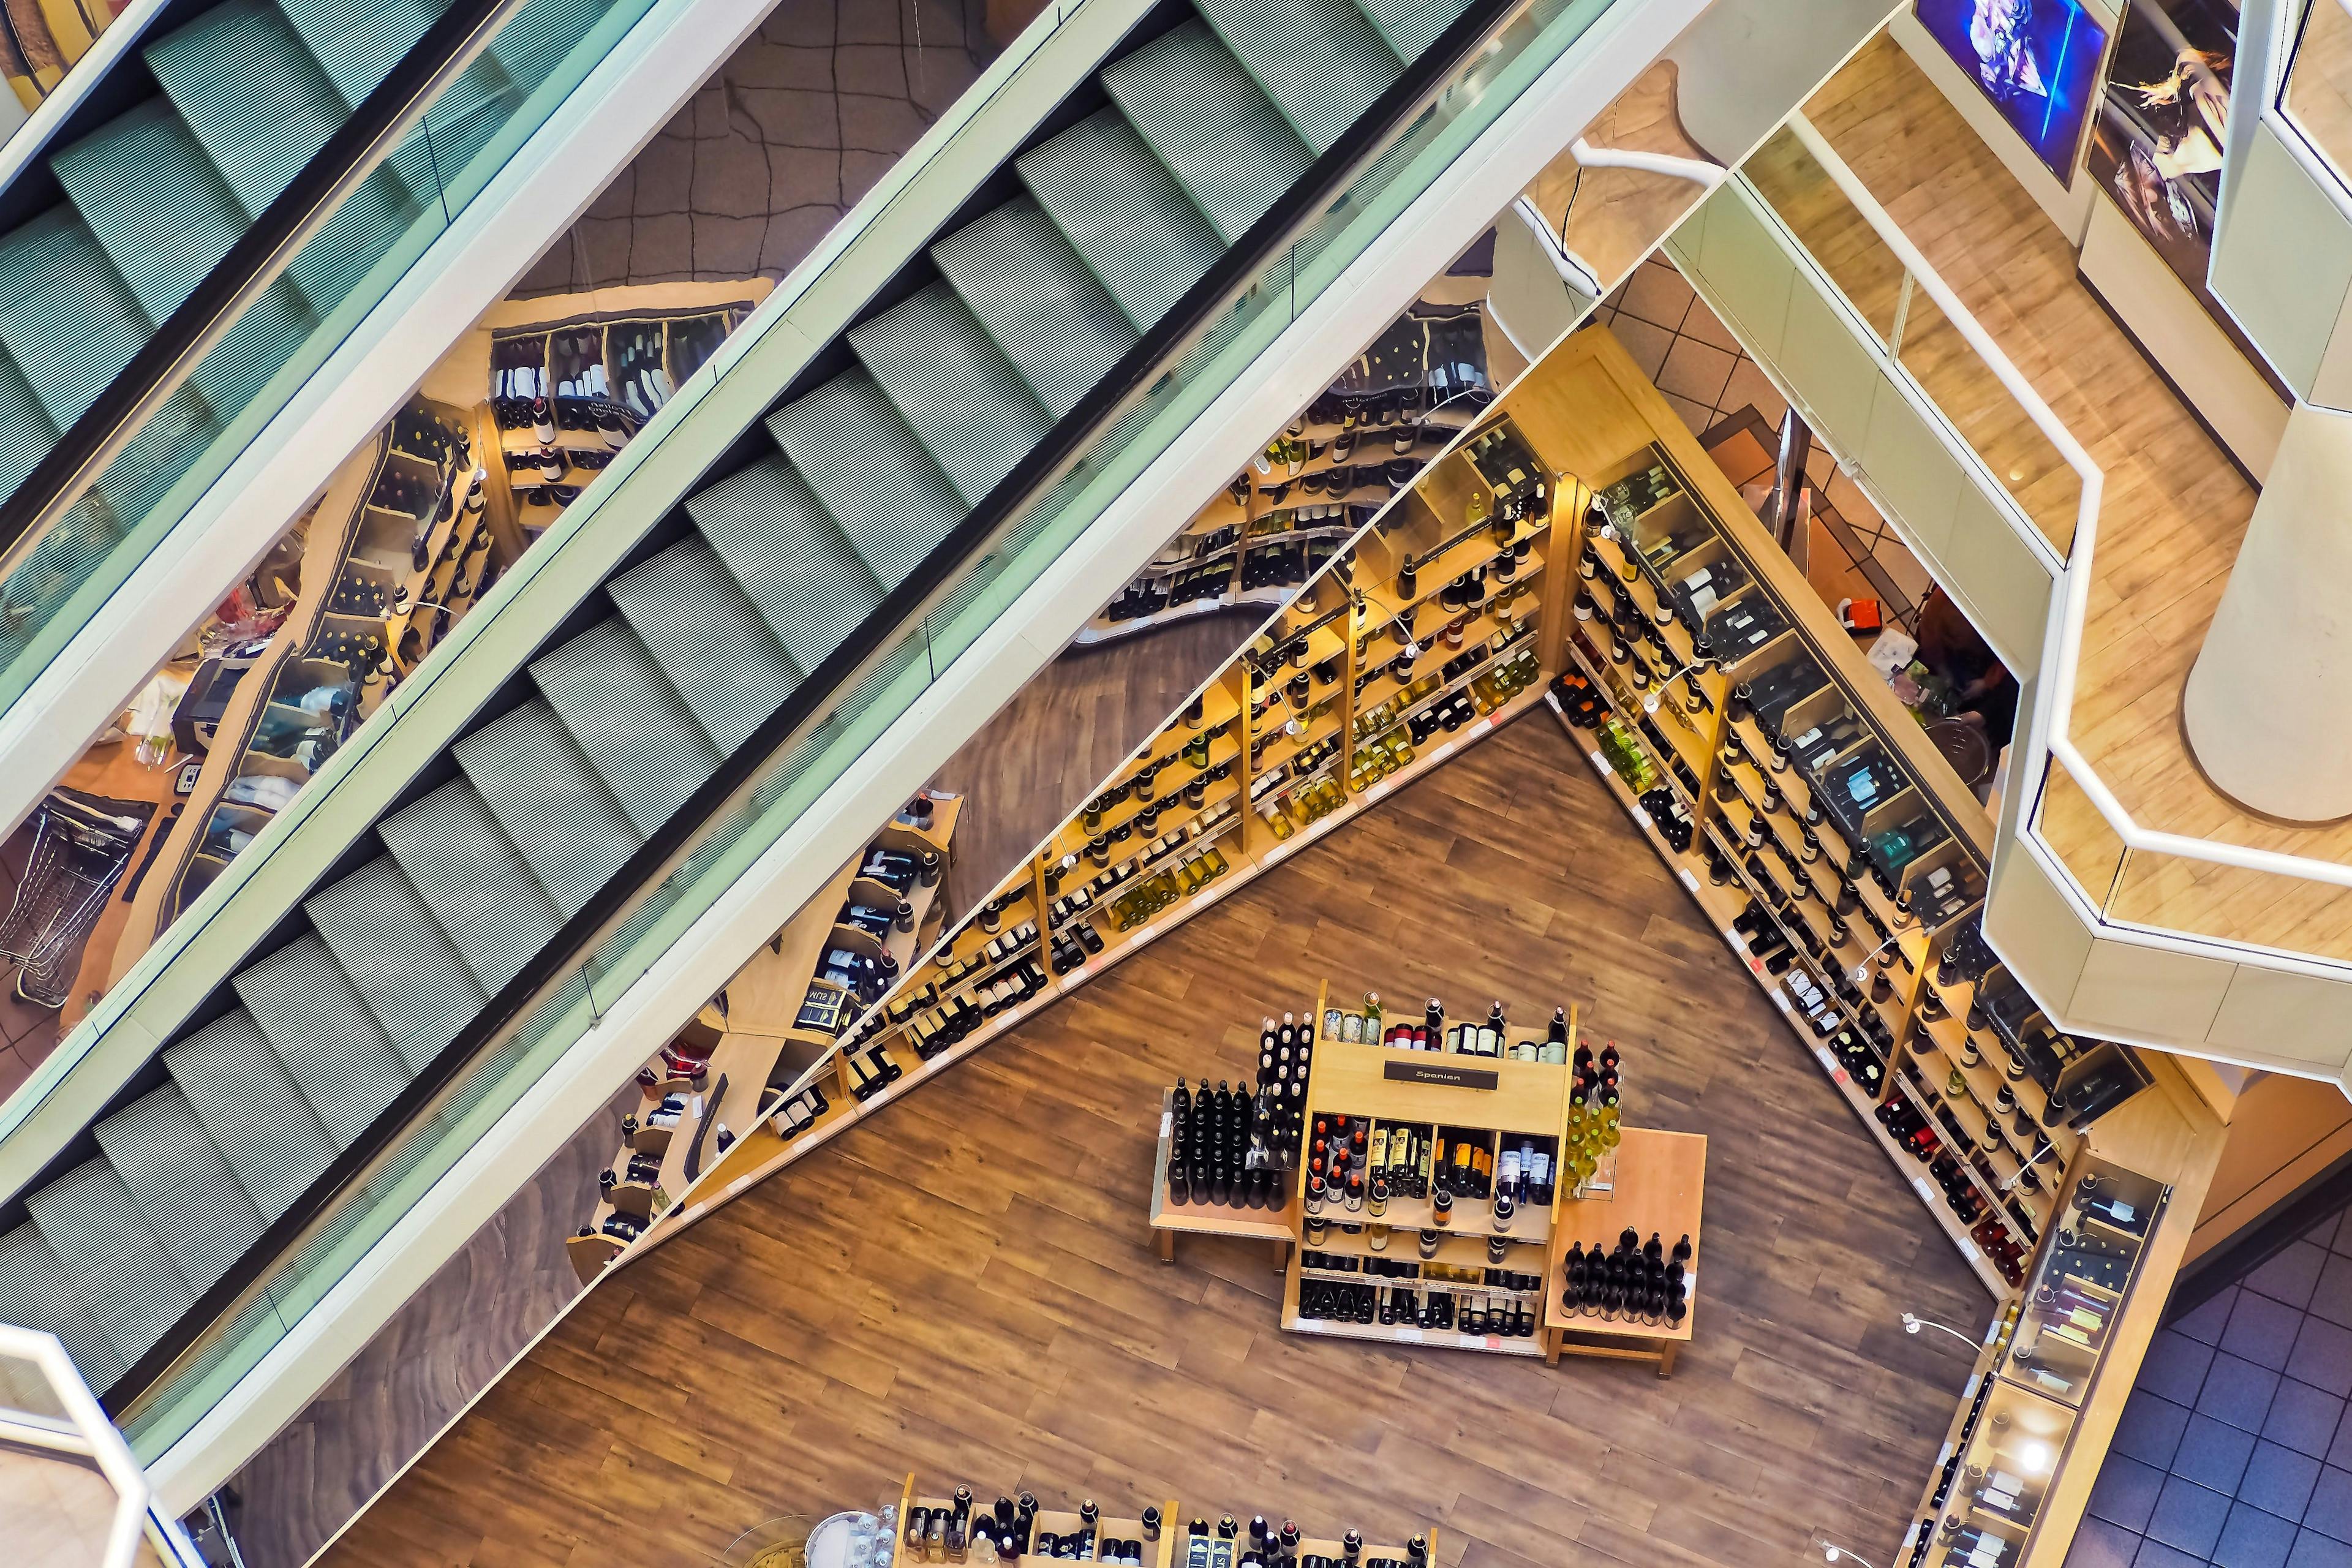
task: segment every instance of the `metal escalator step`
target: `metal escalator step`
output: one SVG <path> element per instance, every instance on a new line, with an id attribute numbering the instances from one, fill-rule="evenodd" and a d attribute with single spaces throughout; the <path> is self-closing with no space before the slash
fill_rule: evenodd
<path id="1" fill-rule="evenodd" d="M 249 216 L 260 215 L 349 118 L 349 109 L 284 16 L 264 0 L 226 0 L 142 49 L 152 72 Z"/>
<path id="2" fill-rule="evenodd" d="M 114 1167 L 105 1159 L 92 1159 L 26 1196 L 26 1208 L 57 1255 L 82 1311 L 127 1363 L 134 1363 L 161 1340 L 194 1302 L 194 1295 L 152 1226 L 143 1217 Z"/>
<path id="3" fill-rule="evenodd" d="M 162 1053 L 171 1078 L 210 1139 L 233 1169 L 241 1186 L 264 1218 L 274 1220 L 285 1213 L 334 1161 L 339 1146 L 318 1119 L 284 1065 L 241 1008 Z"/>
<path id="4" fill-rule="evenodd" d="M 688 498 L 684 508 L 796 667 L 804 673 L 815 669 L 882 601 L 883 590 L 791 465 L 780 457 L 757 463 Z"/>
<path id="5" fill-rule="evenodd" d="M 94 1135 L 142 1214 L 160 1237 L 189 1286 L 199 1294 L 220 1278 L 261 1236 L 268 1223 L 242 1187 L 232 1166 L 209 1137 L 177 1086 L 168 1084 L 94 1124 Z"/>
<path id="6" fill-rule="evenodd" d="M 1193 5 L 1307 143 L 1319 153 L 1334 145 L 1402 73 L 1402 63 L 1353 0 L 1193 0 Z"/>
<path id="7" fill-rule="evenodd" d="M 152 333 L 152 326 L 110 259 L 72 207 L 62 205 L 39 215 L 0 239 L 0 337 L 50 418 L 60 430 L 70 426 L 113 380 Z"/>
<path id="8" fill-rule="evenodd" d="M 158 98 L 135 106 L 94 133 L 51 155 L 48 162 L 90 230 L 152 321 L 164 321 L 213 269 L 250 226 L 245 211 L 167 99 Z"/>
<path id="9" fill-rule="evenodd" d="M 968 505 L 977 505 L 1045 436 L 1054 423 L 954 291 L 943 283 L 933 283 L 848 333 L 851 347 L 898 415 Z"/>
<path id="10" fill-rule="evenodd" d="M 55 1334 L 92 1389 L 103 1393 L 127 1370 L 121 1355 L 80 1308 L 70 1289 L 66 1269 L 37 1226 L 28 1221 L 0 1236 L 0 1321 Z"/>
<path id="11" fill-rule="evenodd" d="M 970 510 L 873 380 L 861 369 L 850 369 L 768 417 L 768 429 L 860 558 L 886 587 L 897 587 Z"/>
<path id="12" fill-rule="evenodd" d="M 1139 135 L 1178 181 L 1229 245 L 1237 240 L 1293 186 L 1313 161 L 1313 153 L 1226 48 L 1200 22 L 1188 22 L 1111 65 L 1100 76 L 1105 88 Z"/>
<path id="13" fill-rule="evenodd" d="M 1024 195 L 1004 205 L 930 247 L 935 263 L 1039 400 L 1057 419 L 1068 414 L 1138 340 L 1135 329 L 1036 202 Z"/>
<path id="14" fill-rule="evenodd" d="M 446 8 L 447 0 L 278 0 L 278 7 L 348 105 L 357 108 Z"/>
<path id="15" fill-rule="evenodd" d="M 560 932 L 563 919 L 469 781 L 459 776 L 379 822 L 378 831 L 398 866 L 486 993 L 495 993 Z"/>
<path id="16" fill-rule="evenodd" d="M 412 1075 L 420 1077 L 458 1032 L 478 1014 L 488 994 L 477 982 L 395 862 L 384 855 L 307 899 L 303 907 L 313 926 Z"/>
<path id="17" fill-rule="evenodd" d="M 326 945 L 316 936 L 304 934 L 236 973 L 231 982 L 257 1028 L 278 1055 L 320 1120 L 341 1150 L 358 1140 L 414 1077 Z"/>
<path id="18" fill-rule="evenodd" d="M 1472 0 L 1356 0 L 1356 4 L 1402 60 L 1416 59 L 1469 5 Z"/>
<path id="19" fill-rule="evenodd" d="M 60 433 L 12 360 L 0 353 L 0 495 L 12 494 L 58 441 Z"/>
<path id="20" fill-rule="evenodd" d="M 1226 246 L 1185 191 L 1116 110 L 1104 109 L 1019 159 L 1016 165 L 1029 191 L 1139 330 L 1154 325 L 1221 256 Z"/>
<path id="21" fill-rule="evenodd" d="M 725 755 L 742 744 L 800 683 L 801 674 L 707 540 L 693 535 L 608 582 L 605 589 L 719 752 Z"/>
<path id="22" fill-rule="evenodd" d="M 288 266 L 285 273 L 320 317 L 330 316 L 424 212 L 415 191 L 431 188 L 422 149 L 404 145 L 364 176 Z"/>
<path id="23" fill-rule="evenodd" d="M 719 759 L 687 704 L 625 619 L 617 616 L 604 619 L 530 664 L 530 674 L 552 710 L 640 834 L 649 838 L 716 769 Z"/>
<path id="24" fill-rule="evenodd" d="M 469 781 L 556 906 L 567 919 L 583 908 L 645 841 L 550 707 L 532 699 L 463 738 L 453 748 Z"/>

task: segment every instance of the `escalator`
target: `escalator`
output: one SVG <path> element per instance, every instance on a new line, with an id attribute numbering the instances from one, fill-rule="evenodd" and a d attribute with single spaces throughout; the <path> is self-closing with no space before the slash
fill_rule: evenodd
<path id="1" fill-rule="evenodd" d="M 24 656 L 74 632 L 69 605 L 94 577 L 109 588 L 137 559 L 131 547 L 185 511 L 193 481 L 210 479 L 384 287 L 383 260 L 450 220 L 475 158 L 500 136 L 517 108 L 612 12 L 595 0 L 224 0 L 168 7 L 136 48 L 117 58 L 0 194 L 0 702 L 14 700 L 38 665 Z"/>
<path id="2" fill-rule="evenodd" d="M 473 717 L 444 756 L 415 759 L 413 783 L 75 1142 L 0 1211 L 0 1318 L 57 1331 L 112 1410 L 136 1399 L 408 1121 L 677 855 L 699 824 L 809 726 L 820 708 L 1132 394 L 1165 376 L 1181 349 L 1340 194 L 1506 22 L 1515 0 L 1161 0 L 974 195 L 725 451 L 564 624 Z"/>

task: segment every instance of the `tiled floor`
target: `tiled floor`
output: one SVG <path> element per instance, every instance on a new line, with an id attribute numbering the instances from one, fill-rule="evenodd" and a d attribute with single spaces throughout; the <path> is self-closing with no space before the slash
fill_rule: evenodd
<path id="1" fill-rule="evenodd" d="M 1593 320 L 1607 324 L 1696 435 L 1702 435 L 1752 408 L 1767 426 L 1778 427 L 1788 403 L 1667 258 L 1654 255 L 1597 309 Z M 1807 469 L 1826 527 L 1857 573 L 1867 580 L 1894 619 L 1906 620 L 1932 581 L 1855 484 L 1837 468 L 1836 459 L 1817 439 Z"/>
<path id="2" fill-rule="evenodd" d="M 967 10 L 958 0 L 782 0 L 755 32 L 526 276 L 515 293 L 529 296 L 622 285 L 784 276 L 975 79 L 987 45 L 975 36 L 967 48 Z"/>
<path id="3" fill-rule="evenodd" d="M 2331 1218 L 2158 1336 L 2143 1366 L 2067 1563 L 2073 1568 L 2352 1568 L 2352 1423 L 2345 1414 L 2352 1391 L 2352 1211 Z"/>

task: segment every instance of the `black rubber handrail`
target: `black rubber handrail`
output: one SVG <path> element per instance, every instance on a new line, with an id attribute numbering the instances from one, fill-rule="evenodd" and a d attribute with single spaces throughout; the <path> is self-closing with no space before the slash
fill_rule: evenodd
<path id="1" fill-rule="evenodd" d="M 1475 48 L 1526 0 L 1475 0 L 1369 108 L 1339 142 L 1317 158 L 1286 195 L 1255 223 L 980 502 L 795 690 L 627 860 L 369 1127 L 181 1318 L 169 1333 L 108 1389 L 100 1403 L 116 1415 L 152 1384 L 259 1281 L 264 1273 L 445 1088 L 520 1016 L 542 990 L 577 972 L 593 939 L 662 874 L 698 831 L 970 561 L 1028 497 L 1113 417 L 1130 394 L 1154 378 L 1169 357 L 1231 303 L 1237 291 L 1272 261 L 1301 222 L 1318 216 L 1370 160 L 1369 149 L 1384 148 Z"/>
<path id="2" fill-rule="evenodd" d="M 379 166 L 423 109 L 467 64 L 522 0 L 457 0 L 426 30 L 141 348 L 0 505 L 0 560 L 5 560 L 70 510 L 141 426 L 183 385 L 245 309 L 278 278 L 347 195 Z"/>

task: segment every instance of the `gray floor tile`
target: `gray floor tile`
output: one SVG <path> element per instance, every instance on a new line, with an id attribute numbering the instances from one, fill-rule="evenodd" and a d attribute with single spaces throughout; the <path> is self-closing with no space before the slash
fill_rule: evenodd
<path id="1" fill-rule="evenodd" d="M 2284 1568 L 2296 1534 L 2295 1525 L 2241 1502 L 2231 1510 L 2211 1559 L 2221 1568 Z"/>
<path id="2" fill-rule="evenodd" d="M 2147 1531 L 2148 1538 L 2205 1560 L 2218 1542 L 2232 1501 L 2227 1494 L 2202 1487 L 2176 1475 L 2167 1481 L 2151 1517 Z"/>
<path id="3" fill-rule="evenodd" d="M 2191 1413 L 2180 1405 L 2145 1391 L 2136 1391 L 2128 1399 L 2110 1449 L 2159 1468 L 2168 1468 Z"/>
<path id="4" fill-rule="evenodd" d="M 2242 1292 L 2220 1344 L 2222 1351 L 2274 1371 L 2284 1369 L 2305 1318 L 2299 1309 L 2250 1289 Z"/>
<path id="5" fill-rule="evenodd" d="M 2169 1325 L 2190 1338 L 2210 1345 L 2218 1344 L 2241 1291 L 2237 1286 L 2231 1285 L 2194 1310 Z"/>
<path id="6" fill-rule="evenodd" d="M 2097 1518 L 2086 1518 L 2078 1529 L 2065 1561 L 2065 1568 L 2129 1568 L 2142 1545 L 2142 1536 Z"/>
<path id="7" fill-rule="evenodd" d="M 2263 1436 L 2269 1440 L 2313 1457 L 2325 1457 L 2343 1417 L 2346 1400 L 2288 1377 L 2281 1383 L 2264 1423 Z"/>
<path id="8" fill-rule="evenodd" d="M 2135 1385 L 2181 1405 L 2194 1406 L 2215 1353 L 2213 1346 L 2186 1335 L 2178 1325 L 2161 1331 L 2150 1346 Z M 2278 1364 L 2284 1366 L 2284 1352 Z"/>
<path id="9" fill-rule="evenodd" d="M 2104 1463 L 2087 1505 L 2092 1517 L 2134 1531 L 2145 1530 L 2166 1477 L 2165 1472 L 2121 1454 L 2110 1453 Z"/>
<path id="10" fill-rule="evenodd" d="M 2339 1396 L 2352 1395 L 2352 1331 L 2315 1318 L 2305 1318 L 2285 1370 L 2294 1378 Z"/>
<path id="11" fill-rule="evenodd" d="M 2201 1414 L 2191 1418 L 2168 1468 L 2173 1474 L 2225 1495 L 2236 1490 L 2257 1441 L 2252 1433 Z"/>
<path id="12" fill-rule="evenodd" d="M 2352 1326 L 2352 1258 L 2330 1255 L 2326 1259 L 2308 1309 L 2313 1313 L 2338 1324 Z"/>
<path id="13" fill-rule="evenodd" d="M 2352 1542 L 2352 1472 L 2331 1466 L 2324 1467 L 2314 1492 L 2301 1520 L 2306 1530 L 2317 1530 L 2340 1541 Z"/>
<path id="14" fill-rule="evenodd" d="M 2322 1467 L 2318 1460 L 2270 1442 L 2258 1444 L 2235 1489 L 2238 1499 L 2277 1516 L 2300 1521 L 2312 1496 Z"/>
<path id="15" fill-rule="evenodd" d="M 2134 1562 L 2133 1568 L 2204 1568 L 2209 1560 L 2200 1554 L 2184 1552 L 2152 1538 L 2145 1542 Z"/>
<path id="16" fill-rule="evenodd" d="M 2225 1352 L 2217 1353 L 2196 1407 L 2198 1411 L 2251 1432 L 2260 1432 L 2279 1381 L 2279 1373 Z"/>
<path id="17" fill-rule="evenodd" d="M 2326 1249 L 2298 1239 L 2249 1273 L 2242 1282 L 2247 1288 L 2300 1310 L 2308 1307 L 2323 1265 L 2330 1259 Z"/>
<path id="18" fill-rule="evenodd" d="M 2286 1560 L 2285 1568 L 2352 1568 L 2352 1546 L 2307 1528 L 2299 1533 Z"/>

